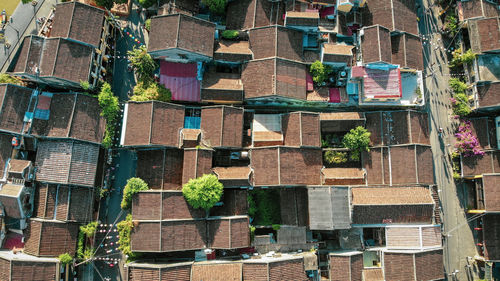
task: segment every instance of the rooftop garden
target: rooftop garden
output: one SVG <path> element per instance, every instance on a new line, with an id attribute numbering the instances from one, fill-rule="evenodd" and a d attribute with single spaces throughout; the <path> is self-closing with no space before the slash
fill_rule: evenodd
<path id="1" fill-rule="evenodd" d="M 195 209 L 199 208 L 205 210 L 208 217 L 209 211 L 220 200 L 223 193 L 223 186 L 215 175 L 211 174 L 206 174 L 202 176 L 195 179 L 190 179 L 187 183 L 183 185 L 182 190 L 183 195 L 188 203 Z"/>
<path id="2" fill-rule="evenodd" d="M 149 188 L 146 182 L 145 183 L 142 179 L 135 177 L 128 179 L 123 191 L 123 196 L 120 207 L 124 210 L 129 210 L 131 207 L 133 195 L 141 191 L 144 191 L 149 189 Z"/>
<path id="3" fill-rule="evenodd" d="M 321 143 L 323 148 L 337 148 L 336 150 L 327 150 L 324 154 L 324 162 L 333 166 L 337 164 L 343 164 L 348 162 L 359 162 L 362 151 L 369 151 L 370 139 L 371 133 L 367 131 L 363 126 L 359 126 L 344 134 L 340 133 L 322 135 Z M 338 148 L 345 148 L 345 150 L 339 149 Z"/>

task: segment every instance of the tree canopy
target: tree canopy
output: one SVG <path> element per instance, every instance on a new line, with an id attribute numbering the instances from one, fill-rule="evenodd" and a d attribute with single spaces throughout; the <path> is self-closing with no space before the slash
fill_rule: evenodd
<path id="1" fill-rule="evenodd" d="M 227 0 L 202 0 L 202 3 L 206 5 L 209 9 L 211 12 L 216 14 L 221 15 L 225 13 L 225 8 L 227 4 Z"/>
<path id="2" fill-rule="evenodd" d="M 215 205 L 220 199 L 223 193 L 223 184 L 219 182 L 217 176 L 210 174 L 206 174 L 202 176 L 195 179 L 191 179 L 188 183 L 184 184 L 182 190 L 184 196 L 188 203 L 194 208 L 201 208 L 207 211 Z"/>
<path id="3" fill-rule="evenodd" d="M 101 114 L 106 120 L 106 127 L 105 134 L 103 142 L 104 147 L 109 148 L 112 144 L 115 132 L 115 123 L 117 119 L 120 110 L 118 98 L 112 93 L 111 89 L 111 85 L 108 83 L 104 83 L 98 96 L 98 100 L 102 111 Z"/>
<path id="4" fill-rule="evenodd" d="M 367 131 L 364 127 L 359 126 L 354 129 L 351 129 L 344 137 L 342 141 L 343 145 L 351 150 L 351 154 L 350 156 L 351 160 L 356 161 L 360 160 L 360 156 L 362 151 L 369 151 L 370 137 L 371 133 Z"/>
<path id="5" fill-rule="evenodd" d="M 329 66 L 324 64 L 317 60 L 313 63 L 312 63 L 310 67 L 310 71 L 312 75 L 313 81 L 318 84 L 320 84 L 324 82 L 328 77 L 328 75 L 332 72 L 332 68 Z"/>
<path id="6" fill-rule="evenodd" d="M 147 53 L 147 49 L 145 45 L 143 45 L 138 48 L 134 47 L 132 51 L 128 51 L 128 57 L 137 74 L 139 82 L 142 82 L 147 84 L 153 81 L 154 72 L 158 66 L 151 56 Z"/>
<path id="7" fill-rule="evenodd" d="M 125 186 L 123 194 L 123 198 L 121 204 L 121 208 L 125 210 L 126 210 L 130 209 L 133 195 L 139 191 L 148 190 L 149 188 L 146 182 L 145 183 L 142 179 L 135 177 L 134 178 L 130 178 Z"/>

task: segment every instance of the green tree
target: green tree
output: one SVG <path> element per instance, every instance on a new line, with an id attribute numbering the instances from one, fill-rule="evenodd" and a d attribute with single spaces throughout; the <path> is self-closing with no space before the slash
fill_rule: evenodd
<path id="1" fill-rule="evenodd" d="M 129 262 L 134 259 L 137 255 L 131 251 L 131 233 L 134 226 L 133 222 L 132 221 L 132 215 L 128 213 L 125 220 L 118 222 L 116 226 L 119 234 L 118 249 L 124 254 L 128 256 L 127 261 L 128 262 Z"/>
<path id="2" fill-rule="evenodd" d="M 147 53 L 147 49 L 145 45 L 138 48 L 134 47 L 132 51 L 128 51 L 128 57 L 131 63 L 135 70 L 138 77 L 138 82 L 142 82 L 148 84 L 153 81 L 153 75 L 155 70 L 158 66 L 157 65 L 151 56 Z"/>
<path id="3" fill-rule="evenodd" d="M 313 81 L 319 84 L 323 83 L 327 79 L 329 74 L 333 71 L 331 67 L 327 65 L 325 65 L 319 61 L 318 60 L 313 63 L 312 63 L 310 67 L 310 71 L 312 75 Z"/>
<path id="4" fill-rule="evenodd" d="M 59 254 L 58 258 L 61 263 L 62 264 L 64 265 L 69 264 L 73 261 L 73 257 L 72 257 L 67 253 L 65 253 L 60 255 Z"/>
<path id="5" fill-rule="evenodd" d="M 151 19 L 147 19 L 145 22 L 145 29 L 149 31 L 151 30 Z"/>
<path id="6" fill-rule="evenodd" d="M 225 9 L 227 4 L 227 0 L 202 0 L 202 3 L 208 7 L 211 12 L 216 14 L 221 15 L 225 13 Z"/>
<path id="7" fill-rule="evenodd" d="M 362 151 L 369 151 L 370 137 L 371 133 L 367 131 L 363 126 L 359 126 L 354 129 L 351 129 L 343 138 L 342 142 L 345 147 L 350 149 L 351 153 L 350 158 L 354 161 L 360 161 L 360 156 Z"/>
<path id="8" fill-rule="evenodd" d="M 223 38 L 228 39 L 233 39 L 239 36 L 239 31 L 237 30 L 224 30 L 221 35 Z"/>
<path id="9" fill-rule="evenodd" d="M 94 236 L 97 230 L 98 223 L 97 221 L 93 221 L 84 226 L 80 226 L 80 231 L 86 235 L 86 237 L 90 237 Z"/>
<path id="10" fill-rule="evenodd" d="M 189 204 L 194 208 L 201 208 L 207 211 L 215 205 L 220 199 L 222 195 L 223 191 L 223 185 L 219 182 L 217 176 L 210 174 L 206 174 L 202 176 L 195 179 L 190 179 L 187 183 L 183 185 L 182 191 L 184 196 Z"/>
<path id="11" fill-rule="evenodd" d="M 279 224 L 281 220 L 280 205 L 280 197 L 279 190 L 271 189 L 260 189 L 249 191 L 247 199 L 249 208 L 248 211 L 249 216 L 253 218 L 253 224 L 258 225 L 267 226 L 275 224 Z"/>
<path id="12" fill-rule="evenodd" d="M 155 82 L 148 83 L 140 82 L 134 87 L 133 93 L 134 93 L 130 100 L 135 101 L 144 101 L 155 100 L 167 102 L 171 101 L 171 91 L 162 85 Z"/>
<path id="13" fill-rule="evenodd" d="M 90 89 L 91 87 L 89 82 L 87 81 L 80 80 L 80 87 L 84 90 L 86 91 Z"/>
<path id="14" fill-rule="evenodd" d="M 21 85 L 23 84 L 21 80 L 18 78 L 5 73 L 1 73 L 3 74 L 0 74 L 0 84 L 4 83 L 8 83 L 12 84 Z"/>
<path id="15" fill-rule="evenodd" d="M 123 193 L 123 198 L 121 204 L 121 208 L 125 210 L 128 210 L 131 206 L 132 198 L 134 194 L 139 192 L 140 191 L 148 190 L 149 188 L 146 182 L 145 183 L 142 179 L 135 177 L 134 178 L 130 178 L 125 186 Z"/>
<path id="16" fill-rule="evenodd" d="M 111 147 L 115 133 L 115 123 L 118 116 L 120 110 L 118 98 L 112 93 L 110 84 L 106 82 L 102 86 L 98 98 L 99 104 L 101 108 L 101 114 L 106 120 L 106 127 L 105 134 L 103 142 L 103 147 L 107 148 Z"/>

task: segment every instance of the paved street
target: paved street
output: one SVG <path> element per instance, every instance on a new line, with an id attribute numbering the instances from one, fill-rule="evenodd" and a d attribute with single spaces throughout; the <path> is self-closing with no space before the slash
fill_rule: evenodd
<path id="1" fill-rule="evenodd" d="M 115 150 L 118 154 L 113 163 L 115 179 L 113 185 L 113 190 L 106 200 L 101 200 L 101 208 L 100 219 L 103 223 L 112 224 L 125 219 L 126 213 L 121 210 L 120 205 L 123 193 L 123 189 L 127 180 L 135 175 L 135 164 L 134 153 L 127 150 Z M 133 73 L 127 71 L 127 59 L 123 59 L 127 54 L 127 50 L 132 50 L 134 46 L 138 46 L 131 37 L 124 32 L 122 36 L 118 34 L 116 44 L 116 55 L 122 58 L 115 60 L 114 66 L 112 90 L 119 98 L 122 103 L 128 100 L 128 92 L 131 91 L 135 84 Z M 112 268 L 102 261 L 96 261 L 95 266 L 98 272 L 94 272 L 94 280 L 102 280 L 103 277 L 112 280 L 123 280 L 120 271 L 124 268 L 116 266 Z M 132 33 L 134 37 L 144 42 L 143 30 L 141 27 L 144 21 L 144 17 L 137 12 L 137 6 L 133 4 L 132 11 L 127 21 L 127 30 Z M 113 259 L 117 255 L 112 255 Z"/>
<path id="2" fill-rule="evenodd" d="M 20 3 L 14 12 L 5 29 L 5 39 L 11 44 L 10 48 L 6 48 L 4 44 L 0 44 L 0 68 L 2 73 L 6 71 L 19 46 L 19 44 L 24 36 L 32 34 L 37 34 L 38 30 L 35 22 L 36 18 L 45 17 L 49 15 L 50 11 L 56 4 L 58 0 L 38 0 L 38 4 L 34 7 L 30 4 L 24 4 Z"/>
<path id="3" fill-rule="evenodd" d="M 442 25 L 438 17 L 440 6 L 429 6 L 434 2 L 429 0 L 423 0 L 423 6 L 419 11 L 420 19 L 419 28 L 422 34 L 431 38 L 429 43 L 424 45 L 424 54 L 425 72 L 428 76 L 425 80 L 426 92 L 428 96 L 427 105 L 430 115 L 431 144 L 433 149 L 433 156 L 435 176 L 435 181 L 440 191 L 439 194 L 442 205 L 443 233 L 448 234 L 443 240 L 445 249 L 444 256 L 445 271 L 449 280 L 471 280 L 466 272 L 467 256 L 473 257 L 476 253 L 472 232 L 467 223 L 463 207 L 463 191 L 457 187 L 454 182 L 450 155 L 453 149 L 454 131 L 455 122 L 452 117 L 452 113 L 450 101 L 450 93 L 448 89 L 449 71 L 448 71 L 446 54 L 442 47 L 441 35 L 437 31 Z M 438 128 L 443 128 L 444 132 L 442 139 L 438 135 Z M 456 279 L 450 277 L 455 272 Z"/>

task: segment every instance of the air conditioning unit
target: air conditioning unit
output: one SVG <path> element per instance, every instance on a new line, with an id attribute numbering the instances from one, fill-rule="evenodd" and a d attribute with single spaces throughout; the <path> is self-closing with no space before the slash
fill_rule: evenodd
<path id="1" fill-rule="evenodd" d="M 231 152 L 230 158 L 233 160 L 244 160 L 248 159 L 248 151 L 241 151 L 239 152 Z"/>

